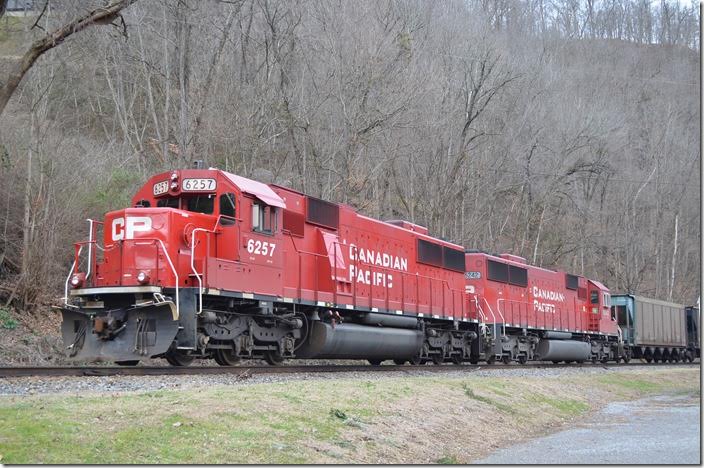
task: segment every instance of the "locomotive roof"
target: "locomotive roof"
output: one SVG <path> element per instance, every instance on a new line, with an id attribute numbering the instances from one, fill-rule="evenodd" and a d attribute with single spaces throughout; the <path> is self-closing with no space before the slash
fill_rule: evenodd
<path id="1" fill-rule="evenodd" d="M 481 255 L 485 257 L 490 257 L 505 263 L 532 269 L 552 273 L 568 273 L 562 270 L 556 270 L 540 267 L 538 266 L 520 262 L 502 257 L 498 254 L 494 254 L 483 251 L 466 251 L 465 254 L 468 255 Z M 574 275 L 578 276 L 584 277 L 580 275 Z"/>
<path id="2" fill-rule="evenodd" d="M 286 207 L 285 203 L 282 198 L 277 195 L 268 185 L 257 181 L 240 176 L 224 171 L 220 171 L 223 175 L 235 185 L 243 192 L 253 195 L 268 205 L 282 208 Z"/>

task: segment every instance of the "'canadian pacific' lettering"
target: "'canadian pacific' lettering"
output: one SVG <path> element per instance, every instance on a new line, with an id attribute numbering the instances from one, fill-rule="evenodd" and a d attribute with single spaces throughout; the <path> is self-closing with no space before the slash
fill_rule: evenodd
<path id="1" fill-rule="evenodd" d="M 543 301 L 558 302 L 564 302 L 565 298 L 564 294 L 559 292 L 542 289 L 534 285 L 532 289 L 534 310 L 546 313 L 556 313 L 556 308 L 555 304 Z"/>
<path id="2" fill-rule="evenodd" d="M 366 269 L 360 268 L 359 263 L 370 265 L 374 265 L 388 269 L 393 269 L 401 271 L 408 271 L 408 259 L 390 254 L 369 249 L 358 248 L 355 244 L 350 244 L 349 250 L 350 254 L 350 260 L 357 262 L 357 266 L 350 264 L 349 271 L 349 276 L 350 280 L 369 285 L 380 286 L 391 288 L 393 287 L 393 275 L 386 271 L 373 271 Z"/>

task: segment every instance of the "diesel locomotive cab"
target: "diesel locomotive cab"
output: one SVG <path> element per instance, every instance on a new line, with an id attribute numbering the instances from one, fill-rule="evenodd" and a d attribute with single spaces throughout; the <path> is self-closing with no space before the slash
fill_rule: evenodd
<path id="1" fill-rule="evenodd" d="M 162 355 L 171 360 L 186 359 L 188 351 L 196 348 L 195 314 L 198 309 L 199 296 L 193 289 L 202 287 L 204 262 L 212 246 L 203 241 L 203 234 L 236 226 L 237 186 L 222 178 L 220 171 L 204 170 L 185 170 L 165 173 L 152 177 L 133 198 L 132 207 L 107 213 L 103 222 L 89 221 L 89 239 L 75 244 L 75 259 L 65 286 L 62 332 L 70 358 L 92 361 L 109 360 L 132 365 L 142 358 Z"/>

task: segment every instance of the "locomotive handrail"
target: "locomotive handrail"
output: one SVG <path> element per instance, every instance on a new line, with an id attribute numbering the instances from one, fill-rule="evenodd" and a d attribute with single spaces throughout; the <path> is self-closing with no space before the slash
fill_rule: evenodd
<path id="1" fill-rule="evenodd" d="M 492 316 L 492 321 L 493 335 L 495 339 L 497 335 L 496 330 L 496 318 L 491 308 L 485 298 L 483 298 L 487 305 Z M 483 318 L 486 321 L 488 318 L 484 313 L 480 303 L 477 295 L 474 295 L 475 303 Z"/>
<path id="2" fill-rule="evenodd" d="M 494 331 L 495 329 L 496 319 L 496 315 L 495 315 L 493 310 L 485 297 L 482 296 L 483 302 L 487 305 L 488 309 L 492 316 L 492 318 L 494 325 Z M 505 335 L 505 322 L 502 316 L 502 335 Z M 493 335 L 496 336 L 496 333 Z"/>
<path id="3" fill-rule="evenodd" d="M 198 306 L 197 315 L 202 314 L 202 310 L 203 306 L 202 301 L 203 288 L 201 275 L 196 271 L 194 262 L 195 250 L 195 240 L 197 232 L 217 233 L 217 229 L 220 224 L 220 220 L 224 217 L 230 219 L 236 219 L 229 216 L 223 215 L 219 215 L 215 223 L 214 227 L 210 230 L 203 228 L 196 228 L 191 231 L 191 246 L 190 265 L 193 272 L 198 282 L 199 286 L 199 302 Z"/>
<path id="4" fill-rule="evenodd" d="M 157 243 L 157 251 L 159 246 L 160 246 L 166 258 L 172 273 L 174 274 L 175 281 L 176 316 L 180 318 L 179 291 L 179 278 L 178 273 L 162 240 L 157 238 L 137 238 L 139 239 L 120 240 L 120 245 L 127 241 L 132 241 L 136 242 L 141 241 L 149 241 Z M 84 244 L 92 244 L 97 242 L 93 240 L 91 241 L 86 241 L 76 242 L 75 244 L 78 248 L 73 265 L 69 273 L 65 286 L 65 293 L 64 304 L 68 305 L 67 301 L 68 295 L 68 282 L 75 268 Z"/>
<path id="5" fill-rule="evenodd" d="M 87 282 L 92 272 L 92 254 L 93 248 L 92 250 L 93 238 L 93 219 L 87 219 L 89 226 L 88 250 L 88 265 L 85 280 Z"/>
<path id="6" fill-rule="evenodd" d="M 74 261 L 72 265 L 68 275 L 65 282 L 65 288 L 64 305 L 69 305 L 68 302 L 68 285 L 71 277 L 77 265 L 78 259 L 78 258 L 83 247 L 82 245 L 78 248 L 78 252 L 74 257 Z"/>

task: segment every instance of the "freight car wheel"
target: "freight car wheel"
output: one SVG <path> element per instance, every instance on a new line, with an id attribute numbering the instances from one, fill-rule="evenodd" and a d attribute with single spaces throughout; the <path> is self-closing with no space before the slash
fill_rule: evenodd
<path id="1" fill-rule="evenodd" d="M 268 364 L 276 366 L 280 365 L 284 362 L 284 358 L 281 355 L 279 351 L 267 351 L 264 355 L 264 359 Z"/>
<path id="2" fill-rule="evenodd" d="M 524 365 L 527 363 L 527 359 L 528 360 L 526 355 L 519 355 L 518 360 L 519 364 Z"/>
<path id="3" fill-rule="evenodd" d="M 130 360 L 126 361 L 115 361 L 115 365 L 116 364 L 120 366 L 135 366 L 141 361 L 137 360 Z"/>
<path id="4" fill-rule="evenodd" d="M 511 363 L 511 357 L 508 355 L 503 355 L 501 359 L 503 363 L 503 364 L 507 365 Z"/>
<path id="5" fill-rule="evenodd" d="M 415 365 L 420 365 L 422 362 L 422 358 L 419 356 L 421 355 L 417 355 L 415 356 L 409 360 L 410 364 Z"/>
<path id="6" fill-rule="evenodd" d="M 444 356 L 441 354 L 436 354 L 432 355 L 432 360 L 433 364 L 438 365 L 439 365 L 443 364 L 444 360 Z"/>
<path id="7" fill-rule="evenodd" d="M 394 364 L 395 364 L 400 366 L 405 364 L 406 362 L 405 360 L 399 359 L 395 359 L 393 360 Z"/>
<path id="8" fill-rule="evenodd" d="M 631 358 L 629 354 L 625 354 L 623 357 L 623 362 L 627 364 L 629 363 Z"/>
<path id="9" fill-rule="evenodd" d="M 486 359 L 487 364 L 489 365 L 493 365 L 495 363 L 496 359 L 495 355 L 492 355 Z"/>
<path id="10" fill-rule="evenodd" d="M 190 365 L 194 361 L 194 357 L 186 354 L 177 350 L 169 350 L 164 356 L 168 363 L 173 366 L 180 367 L 185 367 Z"/>
<path id="11" fill-rule="evenodd" d="M 451 362 L 456 365 L 461 365 L 463 361 L 462 355 L 460 354 L 455 354 L 451 356 Z"/>

